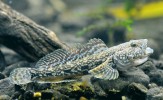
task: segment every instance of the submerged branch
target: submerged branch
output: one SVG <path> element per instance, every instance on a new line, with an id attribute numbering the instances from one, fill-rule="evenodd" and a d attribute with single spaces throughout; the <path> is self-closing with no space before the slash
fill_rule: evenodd
<path id="1" fill-rule="evenodd" d="M 47 54 L 48 53 L 60 48 L 67 48 L 67 46 L 61 42 L 58 38 L 55 33 L 48 29 L 44 27 L 37 24 L 28 18 L 12 9 L 8 6 L 0 1 L 0 43 L 12 49 L 21 55 L 25 58 L 30 61 L 35 61 L 39 58 Z"/>

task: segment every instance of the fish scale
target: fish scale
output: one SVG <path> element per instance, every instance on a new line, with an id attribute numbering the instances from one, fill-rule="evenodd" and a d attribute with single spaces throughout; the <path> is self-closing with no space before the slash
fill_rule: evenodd
<path id="1" fill-rule="evenodd" d="M 126 62 L 126 61 L 132 64 L 135 59 L 134 60 L 127 59 L 131 56 L 129 55 L 135 56 L 136 53 L 140 53 L 140 50 L 144 52 L 147 47 L 147 39 L 132 40 L 128 42 L 115 46 L 108 48 L 105 44 L 101 39 L 95 39 L 95 38 L 90 40 L 87 44 L 83 45 L 79 44 L 77 46 L 70 48 L 66 50 L 62 49 L 57 50 L 49 54 L 48 54 L 39 60 L 36 64 L 34 68 L 18 68 L 12 71 L 10 75 L 10 77 L 11 81 L 15 84 L 24 84 L 35 81 L 40 82 L 48 83 L 49 81 L 43 79 L 52 78 L 56 79 L 61 78 L 60 82 L 64 82 L 65 79 L 67 83 L 67 77 L 72 78 L 75 76 L 80 76 L 89 74 L 93 75 L 93 77 L 102 79 L 106 79 L 110 80 L 118 78 L 119 74 L 117 69 L 120 67 L 114 67 L 116 66 L 123 65 L 122 63 Z M 141 58 L 143 53 L 137 56 Z M 123 66 L 124 68 L 125 70 L 125 66 Z M 56 81 L 57 83 L 60 81 Z M 133 52 L 128 52 L 131 51 Z M 122 58 L 123 55 L 123 60 Z M 41 81 L 39 80 L 42 79 Z"/>

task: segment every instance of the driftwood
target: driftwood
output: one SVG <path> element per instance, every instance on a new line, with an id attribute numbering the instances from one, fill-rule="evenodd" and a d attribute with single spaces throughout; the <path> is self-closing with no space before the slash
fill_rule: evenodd
<path id="1" fill-rule="evenodd" d="M 6 66 L 6 62 L 4 56 L 1 51 L 0 49 L 0 71 L 4 70 Z"/>
<path id="2" fill-rule="evenodd" d="M 67 46 L 60 41 L 57 37 L 55 33 L 50 30 L 49 30 L 44 27 L 37 24 L 30 19 L 12 9 L 8 6 L 2 2 L 0 0 L 0 44 L 2 44 L 12 49 L 21 55 L 29 61 L 35 61 L 37 60 L 48 53 L 60 48 L 67 48 Z"/>

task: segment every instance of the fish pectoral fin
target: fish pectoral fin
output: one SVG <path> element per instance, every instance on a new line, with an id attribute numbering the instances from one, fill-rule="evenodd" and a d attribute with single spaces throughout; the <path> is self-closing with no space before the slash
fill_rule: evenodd
<path id="1" fill-rule="evenodd" d="M 118 78 L 119 74 L 118 70 L 112 68 L 111 65 L 113 64 L 106 62 L 105 62 L 100 65 L 91 70 L 89 70 L 90 75 L 91 74 L 96 78 L 107 80 L 113 80 Z"/>

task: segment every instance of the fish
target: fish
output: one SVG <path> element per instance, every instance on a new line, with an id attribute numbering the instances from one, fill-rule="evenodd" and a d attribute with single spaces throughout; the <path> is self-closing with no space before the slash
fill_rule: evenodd
<path id="1" fill-rule="evenodd" d="M 83 44 L 77 44 L 77 46 L 72 47 L 65 50 L 66 49 L 60 49 L 56 50 L 51 53 L 48 54 L 43 57 L 36 63 L 35 67 L 31 68 L 23 67 L 25 68 L 17 68 L 13 70 L 10 74 L 9 78 L 10 78 L 11 82 L 18 85 L 25 84 L 32 82 L 45 83 L 53 83 L 70 82 L 75 81 L 85 75 L 90 75 L 93 77 L 106 80 L 114 80 L 118 78 L 119 74 L 118 70 L 126 70 L 131 67 L 137 66 L 143 63 L 148 59 L 149 55 L 153 53 L 153 49 L 147 46 L 147 39 L 130 40 L 130 41 L 108 48 L 104 42 L 100 39 L 95 38 L 90 40 L 87 44 L 81 45 Z"/>

